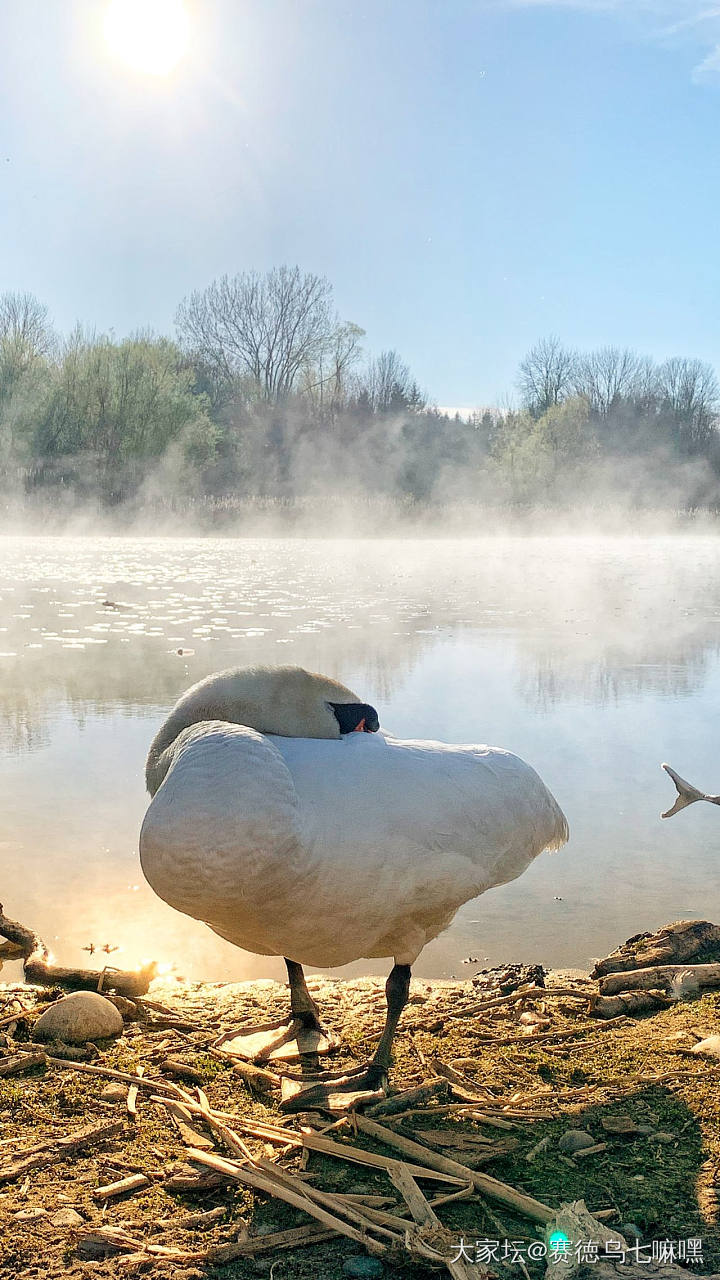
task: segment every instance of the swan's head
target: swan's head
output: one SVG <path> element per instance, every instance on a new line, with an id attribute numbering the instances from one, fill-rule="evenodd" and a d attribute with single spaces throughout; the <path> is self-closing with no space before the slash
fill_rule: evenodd
<path id="1" fill-rule="evenodd" d="M 369 704 L 357 702 L 344 702 L 340 703 L 329 701 L 328 705 L 332 710 L 338 724 L 341 736 L 354 732 L 363 732 L 374 733 L 378 731 L 380 726 L 377 710 Z"/>
<path id="2" fill-rule="evenodd" d="M 167 771 L 169 761 L 165 754 L 182 730 L 203 721 L 225 721 L 244 725 L 266 734 L 292 737 L 337 738 L 356 731 L 375 732 L 379 729 L 379 717 L 374 707 L 361 701 L 355 692 L 334 679 L 293 666 L 279 667 L 235 668 L 217 673 L 199 682 L 183 695 L 158 732 L 151 746 L 146 768 L 148 790 L 154 795 Z"/>

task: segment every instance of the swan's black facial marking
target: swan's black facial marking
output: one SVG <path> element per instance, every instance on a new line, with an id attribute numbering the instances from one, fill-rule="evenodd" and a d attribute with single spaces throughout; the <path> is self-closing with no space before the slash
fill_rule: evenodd
<path id="1" fill-rule="evenodd" d="M 358 731 L 377 732 L 380 726 L 377 711 L 370 704 L 356 703 L 339 703 L 329 702 L 328 704 L 335 716 L 339 725 L 341 735 Z"/>

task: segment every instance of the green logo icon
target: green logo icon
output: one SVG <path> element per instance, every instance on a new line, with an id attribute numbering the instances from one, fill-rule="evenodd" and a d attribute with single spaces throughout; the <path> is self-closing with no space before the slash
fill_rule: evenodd
<path id="1" fill-rule="evenodd" d="M 548 1246 L 551 1251 L 558 1253 L 565 1253 L 569 1252 L 570 1246 L 570 1239 L 566 1233 L 558 1229 L 556 1229 L 549 1235 Z"/>

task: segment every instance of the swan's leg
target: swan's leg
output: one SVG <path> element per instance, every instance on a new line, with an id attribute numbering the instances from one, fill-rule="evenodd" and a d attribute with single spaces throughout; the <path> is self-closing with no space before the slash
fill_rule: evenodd
<path id="1" fill-rule="evenodd" d="M 285 958 L 290 988 L 291 1013 L 308 1029 L 322 1030 L 318 1007 L 308 990 L 302 966 L 295 962 Z"/>
<path id="2" fill-rule="evenodd" d="M 384 1083 L 391 1064 L 392 1047 L 399 1020 L 409 998 L 411 971 L 410 966 L 395 964 L 388 977 L 385 988 L 386 992 L 387 1010 L 385 1026 L 376 1050 L 366 1069 L 366 1074 L 368 1085 L 374 1082 L 374 1087 L 379 1087 Z"/>
<path id="3" fill-rule="evenodd" d="M 377 1091 L 384 1089 L 391 1062 L 392 1046 L 399 1021 L 409 996 L 411 970 L 409 965 L 395 964 L 386 982 L 387 1013 L 384 1029 L 375 1052 L 369 1062 L 338 1077 L 328 1073 L 321 1079 L 289 1097 L 281 1104 L 283 1110 L 306 1110 L 316 1106 L 331 1110 L 343 1109 L 362 1101 L 367 1101 L 371 1095 L 377 1096 Z"/>
<path id="4" fill-rule="evenodd" d="M 338 1040 L 322 1027 L 318 1008 L 307 987 L 302 966 L 298 963 L 285 958 L 290 988 L 291 1017 L 274 1022 L 246 1028 L 230 1037 L 224 1037 L 221 1046 L 225 1052 L 256 1061 L 295 1061 L 309 1055 L 314 1059 L 316 1055 L 331 1052 L 338 1047 Z"/>

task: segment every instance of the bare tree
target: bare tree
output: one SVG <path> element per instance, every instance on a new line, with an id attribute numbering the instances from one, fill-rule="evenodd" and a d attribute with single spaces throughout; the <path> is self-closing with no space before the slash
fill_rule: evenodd
<path id="1" fill-rule="evenodd" d="M 279 401 L 290 393 L 303 370 L 318 362 L 331 343 L 339 325 L 331 306 L 332 287 L 324 278 L 308 273 L 303 274 L 298 267 L 281 266 L 262 275 L 256 272 L 243 273 L 233 277 L 223 276 L 203 290 L 194 292 L 181 303 L 175 322 L 183 347 L 214 373 L 215 377 L 231 387 L 240 379 L 251 379 L 260 396 L 269 401 Z"/>
<path id="2" fill-rule="evenodd" d="M 337 325 L 316 363 L 306 366 L 299 388 L 303 396 L 321 412 L 332 415 L 345 403 L 348 390 L 348 375 L 360 357 L 361 349 L 360 343 L 366 331 L 354 324 L 350 322 Z"/>
<path id="3" fill-rule="evenodd" d="M 639 391 L 646 375 L 646 363 L 631 349 L 607 346 L 578 358 L 575 375 L 575 387 L 578 393 L 586 397 L 591 409 L 605 418 L 620 399 L 630 397 Z"/>
<path id="4" fill-rule="evenodd" d="M 0 296 L 0 395 L 11 393 L 17 382 L 33 365 L 37 360 L 49 354 L 54 346 L 54 337 L 48 318 L 47 308 L 30 293 L 6 292 Z"/>
<path id="5" fill-rule="evenodd" d="M 652 358 L 647 356 L 641 356 L 638 360 L 638 364 L 634 382 L 633 397 L 637 405 L 647 407 L 657 402 L 658 394 L 658 369 Z"/>
<path id="6" fill-rule="evenodd" d="M 720 387 L 712 365 L 699 360 L 676 357 L 663 362 L 658 371 L 658 388 L 664 407 L 671 413 L 676 425 L 679 443 L 692 450 L 702 446 L 711 438 L 716 429 L 720 399 Z"/>
<path id="7" fill-rule="evenodd" d="M 552 335 L 535 344 L 522 361 L 519 370 L 518 383 L 525 405 L 535 413 L 543 413 L 549 408 L 559 403 L 574 390 L 577 362 L 576 352 L 563 346 L 557 337 Z"/>
<path id="8" fill-rule="evenodd" d="M 53 344 L 53 334 L 49 323 L 47 307 L 30 293 L 6 292 L 0 296 L 0 340 L 9 340 L 21 342 L 27 349 L 38 355 L 48 354 Z"/>
<path id="9" fill-rule="evenodd" d="M 417 409 L 424 405 L 425 400 L 407 365 L 395 350 L 384 350 L 370 362 L 358 381 L 357 395 L 374 413 L 383 413 L 410 408 Z"/>

